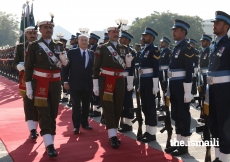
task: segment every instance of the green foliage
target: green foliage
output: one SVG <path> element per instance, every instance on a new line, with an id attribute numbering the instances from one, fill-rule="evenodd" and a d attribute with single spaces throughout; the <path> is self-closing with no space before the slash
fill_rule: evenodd
<path id="1" fill-rule="evenodd" d="M 201 36 L 204 32 L 202 28 L 202 24 L 203 20 L 199 17 L 197 16 L 177 15 L 179 14 L 168 12 L 170 11 L 159 13 L 155 11 L 153 14 L 144 18 L 135 18 L 135 20 L 132 24 L 128 31 L 130 33 L 134 36 L 134 38 L 131 43 L 132 44 L 136 43 L 140 43 L 141 33 L 143 33 L 145 29 L 145 27 L 149 27 L 156 31 L 158 34 L 154 42 L 155 45 L 159 45 L 159 43 L 160 39 L 164 36 L 168 37 L 171 41 L 171 43 L 174 43 L 174 40 L 172 38 L 172 32 L 171 27 L 173 26 L 175 18 L 176 19 L 180 19 L 190 24 L 190 29 L 188 30 L 188 34 L 186 38 L 192 38 L 196 40 L 199 43 Z"/>
<path id="2" fill-rule="evenodd" d="M 16 18 L 16 16 L 11 14 L 7 14 L 4 12 L 0 12 L 0 46 L 8 45 L 13 46 L 14 46 L 19 36 L 18 31 L 19 31 L 18 24 L 19 23 Z"/>

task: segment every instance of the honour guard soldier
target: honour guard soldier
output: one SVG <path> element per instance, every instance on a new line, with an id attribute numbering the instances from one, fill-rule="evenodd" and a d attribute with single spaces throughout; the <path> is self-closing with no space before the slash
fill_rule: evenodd
<path id="1" fill-rule="evenodd" d="M 169 67 L 169 66 L 171 51 L 168 46 L 169 46 L 170 42 L 170 40 L 166 37 L 161 37 L 163 38 L 159 41 L 161 42 L 160 45 L 161 49 L 160 51 L 161 57 L 159 61 L 159 78 L 160 84 L 164 95 L 165 91 L 166 93 L 167 88 L 167 84 L 165 84 L 167 80 L 167 71 Z M 158 99 L 158 108 L 160 108 L 160 91 L 159 91 L 157 95 Z M 160 109 L 158 110 L 163 110 L 163 106 L 162 109 Z"/>
<path id="2" fill-rule="evenodd" d="M 215 152 L 216 157 L 215 162 L 230 162 L 230 139 L 229 135 L 230 129 L 229 122 L 230 124 L 230 107 L 229 109 L 230 101 L 230 44 L 230 40 L 227 34 L 229 30 L 230 26 L 230 15 L 224 12 L 220 11 L 216 11 L 215 18 L 212 22 L 214 22 L 213 33 L 217 36 L 211 46 L 211 50 L 209 58 L 209 63 L 207 75 L 207 83 L 209 87 L 209 116 L 208 120 L 211 134 L 213 139 L 219 140 L 219 148 L 215 148 Z M 208 88 L 207 91 L 208 94 Z"/>
<path id="3" fill-rule="evenodd" d="M 145 30 L 142 34 L 142 40 L 145 45 L 145 47 L 141 54 L 139 58 L 139 62 L 140 70 L 139 69 L 140 77 L 140 91 L 142 107 L 142 110 L 145 116 L 145 118 L 146 132 L 142 135 L 138 137 L 137 138 L 137 139 L 142 141 L 143 142 L 148 142 L 156 140 L 157 122 L 156 106 L 155 102 L 155 98 L 159 90 L 158 86 L 159 82 L 159 77 L 158 79 L 159 71 L 159 65 L 160 53 L 157 46 L 156 47 L 153 43 L 155 39 L 158 34 L 152 29 L 148 27 L 147 26 Z"/>
<path id="4" fill-rule="evenodd" d="M 63 78 L 63 69 L 61 69 L 61 73 L 62 85 L 63 98 L 59 101 L 62 102 L 68 102 L 68 97 L 69 97 L 68 92 L 64 87 Z M 67 48 L 66 47 L 67 40 L 63 38 L 60 38 L 60 42 L 62 42 L 64 50 L 65 50 L 67 53 L 69 49 Z M 69 103 L 67 104 L 70 108 L 71 106 L 71 101 L 69 101 Z"/>
<path id="5" fill-rule="evenodd" d="M 134 107 L 133 104 L 133 85 L 134 77 L 135 63 L 135 59 L 133 59 L 130 68 L 123 70 L 125 71 L 125 75 L 124 78 L 126 78 L 125 81 L 125 87 L 128 87 L 126 88 L 125 89 L 124 99 L 123 108 L 123 113 L 122 118 L 123 116 L 123 122 L 122 126 L 117 130 L 120 132 L 132 131 L 132 121 L 134 117 L 134 113 L 130 113 L 130 109 Z M 129 44 L 133 38 L 133 36 L 127 32 L 126 31 L 122 31 L 122 33 L 120 37 L 120 43 L 127 46 L 129 50 L 133 57 L 134 58 L 136 57 L 136 53 L 135 53 L 134 49 L 131 48 Z"/>
<path id="6" fill-rule="evenodd" d="M 78 42 L 78 36 L 82 34 L 80 33 L 76 33 L 75 42 L 75 48 L 78 48 L 79 47 Z"/>
<path id="7" fill-rule="evenodd" d="M 76 36 L 75 35 L 71 35 L 70 43 L 71 47 L 70 49 L 75 48 L 76 48 L 76 43 L 75 39 L 76 41 Z"/>
<path id="8" fill-rule="evenodd" d="M 16 67 L 19 72 L 19 90 L 22 95 L 24 104 L 25 119 L 27 123 L 30 132 L 30 136 L 32 139 L 36 139 L 38 135 L 37 131 L 36 131 L 38 124 L 38 114 L 36 108 L 34 107 L 33 100 L 29 99 L 26 95 L 25 75 L 24 59 L 26 56 L 24 55 L 28 52 L 28 48 L 29 44 L 30 44 L 37 39 L 38 34 L 37 33 L 37 26 L 35 27 L 30 26 L 32 27 L 27 27 L 25 30 L 25 35 L 28 41 L 25 42 L 25 50 L 24 48 L 24 44 L 22 43 L 17 45 L 14 55 L 15 55 L 14 61 L 13 63 L 14 67 Z"/>
<path id="9" fill-rule="evenodd" d="M 89 114 L 91 115 L 88 116 L 93 117 L 100 117 L 101 115 L 101 110 L 102 108 L 100 106 L 100 97 L 95 95 L 96 94 L 92 93 L 91 100 L 91 101 L 93 105 L 93 112 Z M 94 53 L 95 52 L 98 45 L 99 44 L 97 44 L 100 38 L 100 37 L 93 33 L 91 33 L 90 32 L 89 43 L 91 46 L 90 51 L 91 49 Z"/>
<path id="10" fill-rule="evenodd" d="M 63 46 L 61 42 L 56 42 L 51 39 L 53 32 L 54 23 L 53 22 L 53 16 L 51 15 L 52 18 L 51 21 L 42 21 L 38 24 L 40 33 L 43 35 L 38 41 L 34 41 L 29 47 L 28 55 L 25 65 L 26 94 L 31 101 L 34 97 L 34 104 L 38 111 L 39 125 L 41 129 L 40 133 L 43 138 L 47 153 L 49 157 L 56 157 L 57 153 L 54 147 L 54 136 L 56 133 L 56 118 L 58 113 L 59 101 L 60 99 L 61 87 L 60 68 L 68 63 L 67 56 L 64 52 Z"/>
<path id="11" fill-rule="evenodd" d="M 104 33 L 104 43 L 106 43 L 110 40 L 109 39 L 108 33 Z"/>
<path id="12" fill-rule="evenodd" d="M 201 39 L 199 40 L 201 40 L 201 44 L 202 48 L 200 51 L 199 69 L 202 79 L 200 79 L 202 86 L 202 87 L 199 93 L 199 105 L 202 105 L 203 105 L 205 97 L 206 87 L 207 82 L 206 79 L 208 68 L 209 61 L 210 47 L 209 47 L 212 41 L 212 38 L 210 36 L 203 34 Z M 202 100 L 202 104 L 201 103 Z"/>
<path id="13" fill-rule="evenodd" d="M 100 95 L 103 111 L 106 123 L 106 128 L 108 131 L 109 141 L 112 148 L 118 148 L 120 144 L 120 140 L 117 137 L 117 130 L 122 111 L 124 96 L 125 86 L 124 73 L 124 69 L 131 67 L 131 62 L 133 58 L 132 58 L 131 54 L 128 54 L 128 48 L 125 46 L 118 43 L 119 33 L 119 27 L 110 27 L 107 29 L 109 38 L 109 42 L 102 45 L 98 47 L 95 53 L 95 62 L 93 71 L 94 75 L 93 84 L 93 90 L 95 95 Z"/>
<path id="14" fill-rule="evenodd" d="M 181 20 L 175 20 L 172 29 L 172 34 L 173 38 L 176 42 L 171 54 L 169 68 L 168 72 L 169 82 L 169 88 L 168 94 L 170 91 L 171 110 L 171 114 L 172 118 L 175 122 L 176 132 L 178 141 L 183 141 L 184 144 L 187 145 L 188 141 L 188 137 L 191 135 L 190 130 L 191 117 L 189 109 L 190 109 L 190 103 L 193 97 L 191 93 L 192 84 L 193 62 L 194 50 L 185 39 L 190 25 L 185 22 Z M 188 146 L 172 146 L 165 149 L 166 153 L 170 153 L 174 156 L 182 155 L 183 154 L 188 153 Z"/>
<path id="15" fill-rule="evenodd" d="M 195 95 L 197 94 L 197 80 L 198 68 L 199 58 L 200 56 L 199 51 L 194 47 L 198 44 L 197 43 L 194 39 L 189 39 L 190 46 L 194 48 L 195 52 L 194 55 L 194 61 L 193 65 L 194 69 L 193 76 L 192 91 L 192 94 Z M 195 103 L 195 100 L 190 101 L 194 103 Z"/>

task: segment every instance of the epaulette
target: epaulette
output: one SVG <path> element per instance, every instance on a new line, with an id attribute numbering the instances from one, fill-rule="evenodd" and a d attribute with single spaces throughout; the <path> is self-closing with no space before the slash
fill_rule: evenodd
<path id="1" fill-rule="evenodd" d="M 23 44 L 24 43 L 20 43 L 16 46 L 22 46 Z"/>
<path id="2" fill-rule="evenodd" d="M 63 43 L 57 40 L 58 41 L 52 41 L 56 44 L 60 44 L 63 45 Z"/>

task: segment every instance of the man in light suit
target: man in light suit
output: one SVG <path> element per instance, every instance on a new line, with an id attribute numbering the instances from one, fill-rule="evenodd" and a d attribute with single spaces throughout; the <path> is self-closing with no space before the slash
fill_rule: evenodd
<path id="1" fill-rule="evenodd" d="M 76 134 L 80 133 L 79 128 L 81 124 L 83 129 L 92 130 L 92 127 L 89 126 L 88 119 L 90 102 L 90 98 L 93 87 L 92 76 L 92 72 L 94 60 L 94 55 L 93 51 L 87 50 L 89 38 L 85 35 L 80 35 L 78 38 L 79 48 L 77 48 L 69 50 L 67 55 L 69 60 L 69 64 L 64 68 L 63 81 L 64 79 L 64 88 L 68 90 L 70 90 L 70 94 L 72 99 L 73 104 L 72 113 L 72 118 L 74 129 L 74 133 Z"/>

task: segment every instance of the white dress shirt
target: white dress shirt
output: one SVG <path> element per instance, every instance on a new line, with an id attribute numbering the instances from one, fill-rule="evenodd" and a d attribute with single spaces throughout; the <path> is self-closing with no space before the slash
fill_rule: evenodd
<path id="1" fill-rule="evenodd" d="M 80 48 L 81 55 L 83 58 L 83 52 L 85 51 L 85 69 L 87 67 L 89 60 L 89 56 L 87 48 L 86 50 L 83 50 Z"/>

